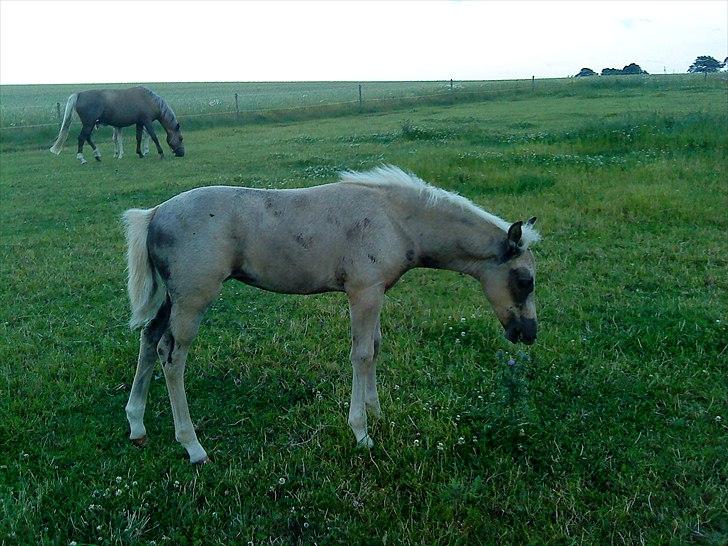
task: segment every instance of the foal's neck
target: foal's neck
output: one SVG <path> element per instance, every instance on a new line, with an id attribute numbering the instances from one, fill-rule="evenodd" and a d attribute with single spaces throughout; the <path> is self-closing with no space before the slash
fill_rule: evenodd
<path id="1" fill-rule="evenodd" d="M 416 213 L 405 216 L 405 229 L 418 247 L 418 266 L 451 270 L 474 275 L 479 264 L 484 260 L 496 256 L 506 235 L 505 231 L 478 212 L 454 203 L 442 200 L 431 206 L 425 206 L 420 202 Z"/>

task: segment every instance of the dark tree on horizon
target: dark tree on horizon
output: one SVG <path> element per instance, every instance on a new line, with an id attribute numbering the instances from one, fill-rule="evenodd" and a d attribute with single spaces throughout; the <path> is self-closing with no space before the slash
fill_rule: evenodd
<path id="1" fill-rule="evenodd" d="M 698 56 L 689 68 L 688 73 L 709 73 L 716 72 L 728 63 L 728 58 L 722 63 L 711 56 Z"/>
<path id="2" fill-rule="evenodd" d="M 647 71 L 643 70 L 638 64 L 634 63 L 630 63 L 621 69 L 611 68 L 606 68 L 602 69 L 601 75 L 633 75 L 648 74 Z"/>

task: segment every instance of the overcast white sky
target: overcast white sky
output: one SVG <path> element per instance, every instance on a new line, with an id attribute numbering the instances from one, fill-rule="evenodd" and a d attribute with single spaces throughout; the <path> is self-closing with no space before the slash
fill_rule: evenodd
<path id="1" fill-rule="evenodd" d="M 685 72 L 697 55 L 711 55 L 722 61 L 728 53 L 728 1 L 558 1 L 300 2 L 167 1 L 128 2 L 108 1 L 1 1 L 0 6 L 0 84 L 54 83 L 205 81 L 372 80 L 501 79 L 574 75 L 582 66 L 599 70 L 635 62 L 650 73 Z"/>

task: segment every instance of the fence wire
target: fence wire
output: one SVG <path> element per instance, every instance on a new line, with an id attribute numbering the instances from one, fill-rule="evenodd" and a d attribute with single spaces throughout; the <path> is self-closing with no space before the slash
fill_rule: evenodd
<path id="1" fill-rule="evenodd" d="M 217 116 L 232 116 L 237 117 L 241 115 L 262 114 L 273 112 L 282 112 L 308 110 L 347 105 L 358 105 L 362 106 L 366 104 L 401 101 L 412 101 L 437 97 L 461 97 L 471 95 L 485 95 L 495 92 L 502 91 L 504 89 L 469 91 L 455 89 L 446 92 L 396 97 L 377 97 L 359 100 L 359 99 L 292 106 L 229 110 L 210 112 L 184 113 L 177 116 L 180 121 L 189 118 L 193 118 Z M 60 127 L 60 122 L 22 125 L 12 125 L 0 126 L 0 130 L 26 129 L 52 127 Z M 31 108 L 40 109 L 48 109 L 48 106 L 17 106 L 3 107 L 7 110 L 12 109 L 22 110 Z M 71 125 L 78 125 L 78 120 L 74 120 Z M 57 106 L 53 105 L 52 110 Z"/>

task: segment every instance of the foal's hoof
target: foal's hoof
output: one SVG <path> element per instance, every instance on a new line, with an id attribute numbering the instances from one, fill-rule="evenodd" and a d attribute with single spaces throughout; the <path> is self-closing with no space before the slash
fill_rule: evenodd
<path id="1" fill-rule="evenodd" d="M 355 446 L 359 449 L 369 449 L 373 447 L 374 443 L 372 439 L 367 435 L 357 442 L 357 446 Z"/>
<path id="2" fill-rule="evenodd" d="M 191 464 L 196 465 L 204 465 L 210 463 L 211 463 L 210 457 L 206 456 L 205 457 L 197 461 L 191 461 Z"/>
<path id="3" fill-rule="evenodd" d="M 131 443 L 135 446 L 138 447 L 142 447 L 146 444 L 147 438 L 146 436 L 142 436 L 144 437 L 134 439 L 130 439 Z"/>

